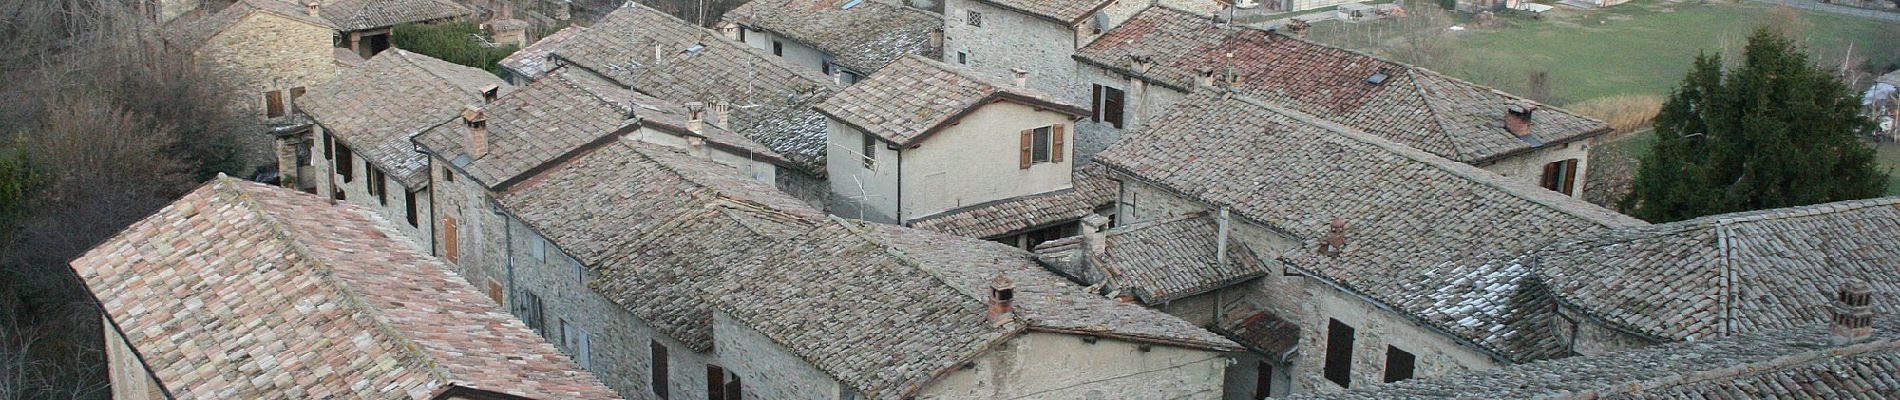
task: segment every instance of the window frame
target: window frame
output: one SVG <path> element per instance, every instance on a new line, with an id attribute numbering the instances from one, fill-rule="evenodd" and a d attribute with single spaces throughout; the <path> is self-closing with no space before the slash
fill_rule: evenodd
<path id="1" fill-rule="evenodd" d="M 412 227 L 419 228 L 419 208 L 417 202 L 417 197 L 415 192 L 404 190 L 405 212 L 406 222 Z"/>
<path id="2" fill-rule="evenodd" d="M 967 25 L 980 28 L 983 27 L 983 16 L 982 12 L 975 10 L 966 10 L 966 16 L 965 21 Z"/>
<path id="3" fill-rule="evenodd" d="M 1416 373 L 1417 361 L 1415 354 L 1388 344 L 1386 354 L 1382 383 L 1392 383 L 1414 378 Z M 1403 364 L 1397 362 L 1402 360 Z"/>
<path id="4" fill-rule="evenodd" d="M 1356 329 L 1336 319 L 1329 318 L 1329 322 L 1327 330 L 1327 339 L 1323 364 L 1323 377 L 1343 388 L 1351 389 L 1351 364 L 1356 337 Z"/>
<path id="5" fill-rule="evenodd" d="M 862 141 L 860 150 L 862 151 L 863 167 L 867 169 L 874 169 L 876 165 L 877 157 L 876 147 L 880 140 L 874 135 L 865 131 L 862 135 Z"/>
<path id="6" fill-rule="evenodd" d="M 1106 122 L 1118 129 L 1124 129 L 1126 121 L 1126 91 L 1112 86 L 1096 84 L 1093 91 L 1093 122 Z M 1109 103 L 1113 103 L 1112 108 Z"/>
<path id="7" fill-rule="evenodd" d="M 669 377 L 668 376 L 669 371 L 668 348 L 656 340 L 650 339 L 650 384 L 650 388 L 656 397 L 662 399 L 670 399 Z"/>

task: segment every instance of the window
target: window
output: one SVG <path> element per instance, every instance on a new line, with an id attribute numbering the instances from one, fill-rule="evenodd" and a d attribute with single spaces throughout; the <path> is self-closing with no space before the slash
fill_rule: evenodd
<path id="1" fill-rule="evenodd" d="M 452 170 L 445 166 L 442 170 L 443 181 L 447 182 L 451 182 L 451 183 L 455 181 L 454 175 Z"/>
<path id="2" fill-rule="evenodd" d="M 444 217 L 442 231 L 445 252 L 444 256 L 451 262 L 457 262 L 459 258 L 458 245 L 458 239 L 459 233 L 456 219 L 452 217 Z"/>
<path id="3" fill-rule="evenodd" d="M 525 324 L 537 333 L 545 337 L 547 336 L 544 317 L 544 309 L 540 298 L 535 294 L 529 291 L 524 290 L 518 294 L 515 304 L 516 312 L 517 316 L 523 320 Z"/>
<path id="4" fill-rule="evenodd" d="M 740 377 L 716 365 L 707 364 L 707 400 L 742 400 Z"/>
<path id="5" fill-rule="evenodd" d="M 306 88 L 301 86 L 290 89 L 290 100 L 289 105 L 291 110 L 295 112 L 299 110 L 299 108 L 296 104 L 296 100 L 306 93 Z"/>
<path id="6" fill-rule="evenodd" d="M 972 10 L 967 12 L 966 22 L 971 26 L 982 27 L 982 19 L 983 15 L 977 11 Z"/>
<path id="7" fill-rule="evenodd" d="M 545 252 L 547 241 L 544 237 L 537 235 L 534 239 L 534 241 L 531 247 L 531 255 L 537 260 L 542 261 L 546 261 L 546 252 Z"/>
<path id="8" fill-rule="evenodd" d="M 586 283 L 584 272 L 585 272 L 584 265 L 580 261 L 573 259 L 569 259 L 573 265 L 573 267 L 577 282 L 582 283 Z"/>
<path id="9" fill-rule="evenodd" d="M 418 212 L 418 207 L 416 193 L 405 190 L 404 194 L 406 222 L 413 227 L 419 227 Z"/>
<path id="10" fill-rule="evenodd" d="M 380 205 L 387 206 L 387 178 L 385 173 L 372 165 L 365 159 L 366 176 L 368 180 L 366 188 L 376 196 Z"/>
<path id="11" fill-rule="evenodd" d="M 584 369 L 591 369 L 591 336 L 582 328 L 561 318 L 558 323 L 561 329 L 561 342 L 575 362 Z"/>
<path id="12" fill-rule="evenodd" d="M 783 43 L 777 40 L 772 40 L 772 47 L 773 55 L 778 56 L 783 56 L 784 54 Z"/>
<path id="13" fill-rule="evenodd" d="M 282 90 L 272 90 L 265 93 L 266 117 L 273 118 L 285 116 L 285 105 Z"/>
<path id="14" fill-rule="evenodd" d="M 1569 159 L 1546 164 L 1544 168 L 1541 185 L 1548 189 L 1572 196 L 1575 185 L 1576 172 L 1579 161 L 1578 159 Z"/>
<path id="15" fill-rule="evenodd" d="M 1414 374 L 1415 362 L 1415 355 L 1392 346 L 1388 346 L 1386 354 L 1386 362 L 1383 382 L 1390 383 L 1412 378 Z"/>
<path id="16" fill-rule="evenodd" d="M 969 62 L 969 54 L 963 51 L 959 51 L 957 54 L 957 62 L 962 65 L 967 65 Z"/>
<path id="17" fill-rule="evenodd" d="M 745 43 L 747 40 L 747 31 L 749 30 L 743 27 L 740 27 L 737 29 L 739 36 L 738 42 Z"/>
<path id="18" fill-rule="evenodd" d="M 651 375 L 651 387 L 655 395 L 661 399 L 666 399 L 670 398 L 668 387 L 668 359 L 667 355 L 668 349 L 663 345 L 655 341 L 650 341 L 650 353 L 652 361 Z"/>
<path id="19" fill-rule="evenodd" d="M 332 136 L 325 130 L 322 135 L 322 142 L 324 153 L 324 157 L 326 160 L 330 160 L 334 158 L 333 141 Z"/>
<path id="20" fill-rule="evenodd" d="M 1031 164 L 1053 162 L 1061 162 L 1064 151 L 1064 126 L 1059 124 L 1051 126 L 1022 131 L 1020 140 L 1021 145 L 1020 168 L 1027 169 Z"/>
<path id="21" fill-rule="evenodd" d="M 353 171 L 355 162 L 351 150 L 346 146 L 335 146 L 335 165 L 336 173 L 341 176 L 342 182 L 347 183 L 352 182 L 354 177 Z"/>
<path id="22" fill-rule="evenodd" d="M 1335 319 L 1329 319 L 1328 336 L 1324 366 L 1324 377 L 1344 388 L 1350 388 L 1350 373 L 1355 329 Z"/>
<path id="23" fill-rule="evenodd" d="M 1250 398 L 1259 399 L 1264 399 L 1270 397 L 1272 393 L 1272 387 L 1273 365 L 1266 361 L 1257 361 L 1256 378 L 1256 382 L 1253 394 Z"/>
<path id="24" fill-rule="evenodd" d="M 1117 129 L 1124 128 L 1124 106 L 1125 94 L 1123 90 L 1101 85 L 1094 85 L 1093 95 L 1094 117 L 1094 122 L 1107 122 Z"/>
<path id="25" fill-rule="evenodd" d="M 869 133 L 862 134 L 861 152 L 863 159 L 863 166 L 868 169 L 874 168 L 876 159 L 876 146 L 879 138 Z"/>

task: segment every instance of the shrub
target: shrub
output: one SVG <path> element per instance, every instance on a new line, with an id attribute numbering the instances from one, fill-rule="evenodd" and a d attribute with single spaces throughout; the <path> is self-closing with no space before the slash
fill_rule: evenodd
<path id="1" fill-rule="evenodd" d="M 479 24 L 471 22 L 457 22 L 436 24 L 405 24 L 394 27 L 391 34 L 392 46 L 457 64 L 486 70 L 498 75 L 502 73 L 497 63 L 518 49 L 515 45 L 493 46 L 485 44 Z"/>

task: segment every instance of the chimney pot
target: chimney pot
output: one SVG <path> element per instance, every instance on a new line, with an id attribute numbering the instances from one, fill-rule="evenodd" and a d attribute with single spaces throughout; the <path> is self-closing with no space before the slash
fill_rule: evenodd
<path id="1" fill-rule="evenodd" d="M 1507 108 L 1505 118 L 1505 128 L 1511 133 L 1519 137 L 1529 136 L 1531 132 L 1531 126 L 1533 122 L 1533 116 L 1538 107 L 1536 104 L 1525 102 L 1516 104 Z"/>
<path id="2" fill-rule="evenodd" d="M 1831 309 L 1832 315 L 1830 326 L 1830 344 L 1838 346 L 1867 342 L 1872 336 L 1872 320 L 1874 311 L 1871 305 L 1872 296 L 1870 286 L 1865 281 L 1855 280 L 1842 285 L 1837 292 Z"/>
<path id="3" fill-rule="evenodd" d="M 486 118 L 484 110 L 480 106 L 469 105 L 462 111 L 461 116 L 464 122 L 467 139 L 467 154 L 472 158 L 479 158 L 486 155 L 490 149 L 486 127 Z"/>
<path id="4" fill-rule="evenodd" d="M 314 17 L 319 16 L 321 4 L 314 1 L 312 1 L 305 4 L 306 6 L 306 11 L 308 15 Z"/>
<path id="5" fill-rule="evenodd" d="M 1014 284 L 999 272 L 990 282 L 990 292 L 988 318 L 993 326 L 999 327 L 1009 321 L 1013 312 Z"/>
<path id="6" fill-rule="evenodd" d="M 1012 68 L 1011 71 L 1014 83 L 1015 86 L 1022 87 L 1027 87 L 1027 84 L 1029 76 L 1029 71 L 1019 68 Z"/>
<path id="7" fill-rule="evenodd" d="M 1329 231 L 1320 247 L 1320 254 L 1330 257 L 1336 257 L 1342 254 L 1346 241 L 1346 232 L 1347 222 L 1342 218 L 1337 217 L 1329 223 Z"/>
<path id="8" fill-rule="evenodd" d="M 500 86 L 497 84 L 489 84 L 482 87 L 481 92 L 484 104 L 492 103 L 498 99 Z"/>
<path id="9" fill-rule="evenodd" d="M 722 100 L 714 103 L 712 107 L 715 119 L 714 123 L 721 127 L 731 129 L 731 112 L 732 106 L 730 102 Z"/>
<path id="10" fill-rule="evenodd" d="M 705 103 L 696 101 L 683 104 L 688 112 L 687 129 L 696 134 L 704 132 L 704 119 Z"/>

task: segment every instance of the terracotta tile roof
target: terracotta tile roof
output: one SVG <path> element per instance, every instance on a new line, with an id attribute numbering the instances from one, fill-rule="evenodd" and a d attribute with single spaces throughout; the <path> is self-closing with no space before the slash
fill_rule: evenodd
<path id="1" fill-rule="evenodd" d="M 653 144 L 620 140 L 582 154 L 498 196 L 497 201 L 510 213 L 598 274 L 589 287 L 624 307 L 659 331 L 703 352 L 712 347 L 710 306 L 699 289 L 732 266 L 758 255 L 767 244 L 808 228 L 811 220 L 821 220 L 824 214 L 766 184 L 742 175 L 735 169 Z"/>
<path id="2" fill-rule="evenodd" d="M 1240 346 L 1181 320 L 1141 306 L 1093 295 L 1042 269 L 1023 252 L 1001 244 L 888 225 L 835 220 L 792 241 L 781 241 L 766 257 L 745 268 L 732 269 L 712 289 L 721 310 L 776 341 L 836 379 L 867 396 L 897 398 L 911 395 L 938 375 L 1027 330 L 1083 334 L 1220 351 L 1238 350 Z M 1014 316 L 999 324 L 987 321 L 987 301 L 991 279 L 1003 275 L 1015 286 Z"/>
<path id="3" fill-rule="evenodd" d="M 1261 310 L 1246 302 L 1237 302 L 1212 330 L 1242 344 L 1252 351 L 1279 357 L 1284 362 L 1297 347 L 1301 339 L 1299 326 L 1267 311 Z"/>
<path id="4" fill-rule="evenodd" d="M 1228 207 L 1237 216 L 1284 235 L 1307 240 L 1305 245 L 1280 256 L 1291 268 L 1364 295 L 1506 358 L 1535 358 L 1551 354 L 1525 354 L 1525 348 L 1547 349 L 1536 343 L 1539 329 L 1523 329 L 1525 313 L 1547 306 L 1548 296 L 1516 296 L 1529 270 L 1498 264 L 1470 265 L 1466 263 L 1517 254 L 1563 237 L 1644 223 L 1567 196 L 1523 184 L 1362 132 L 1251 98 L 1204 90 L 1175 105 L 1171 110 L 1097 156 L 1096 161 L 1130 177 L 1215 207 Z M 1344 254 L 1331 258 L 1315 251 L 1334 217 L 1348 222 Z"/>
<path id="5" fill-rule="evenodd" d="M 239 0 L 223 9 L 201 18 L 179 18 L 165 25 L 164 40 L 172 46 L 187 49 L 195 49 L 207 43 L 210 39 L 243 21 L 254 12 L 267 12 L 291 19 L 330 29 L 337 29 L 337 25 L 328 19 L 318 16 L 311 16 L 304 7 L 278 0 Z"/>
<path id="6" fill-rule="evenodd" d="M 489 153 L 480 157 L 467 156 L 465 127 L 456 119 L 442 123 L 415 137 L 415 143 L 442 157 L 491 189 L 501 189 L 532 176 L 536 170 L 565 156 L 614 138 L 636 120 L 627 117 L 634 114 L 642 125 L 679 135 L 686 134 L 684 109 L 678 105 L 638 93 L 599 79 L 586 72 L 571 72 L 563 67 L 483 107 L 487 120 Z M 711 145 L 773 163 L 788 163 L 783 157 L 742 136 L 709 123 L 700 133 Z"/>
<path id="7" fill-rule="evenodd" d="M 1900 198 L 1883 198 L 1711 216 L 1640 228 L 1624 229 L 1566 240 L 1534 252 L 1519 262 L 1539 272 L 1564 303 L 1634 332 L 1669 340 L 1694 340 L 1799 326 L 1828 319 L 1835 288 L 1850 280 L 1865 280 L 1874 288 L 1876 307 L 1883 316 L 1900 313 L 1900 228 Z"/>
<path id="8" fill-rule="evenodd" d="M 482 103 L 482 89 L 491 85 L 505 92 L 512 89 L 504 81 L 485 71 L 455 64 L 399 49 L 391 49 L 377 55 L 360 68 L 347 71 L 335 79 L 313 88 L 305 95 L 295 100 L 299 109 L 310 115 L 338 141 L 348 146 L 408 188 L 418 188 L 428 182 L 427 156 L 416 152 L 409 137 L 439 124 L 445 116 L 456 115 L 464 106 Z"/>
<path id="9" fill-rule="evenodd" d="M 827 139 L 825 118 L 809 108 L 838 89 L 832 79 L 750 47 L 651 8 L 630 2 L 609 14 L 554 52 L 554 56 L 623 85 L 659 98 L 680 103 L 698 101 L 711 105 L 723 102 L 733 105 L 730 127 L 781 154 L 807 174 L 823 177 Z"/>
<path id="10" fill-rule="evenodd" d="M 905 56 L 866 80 L 848 87 L 816 106 L 817 110 L 833 118 L 899 145 L 914 143 L 957 121 L 977 108 L 997 100 L 1005 100 L 1042 107 L 1079 117 L 1088 115 L 1084 106 L 1069 103 L 1045 92 L 1015 85 L 966 68 L 913 56 Z"/>
<path id="11" fill-rule="evenodd" d="M 1104 7 L 1113 0 L 975 0 L 988 4 L 1017 11 L 1029 15 L 1068 25 L 1081 22 L 1085 18 Z"/>
<path id="12" fill-rule="evenodd" d="M 1875 323 L 1874 337 L 1869 342 L 1844 346 L 1832 346 L 1826 324 L 1751 333 L 1740 336 L 1663 345 L 1634 351 L 1553 360 L 1442 377 L 1417 379 L 1328 394 L 1297 394 L 1292 399 L 1411 399 L 1434 398 L 1491 399 L 1567 398 L 1614 399 L 1900 399 L 1900 333 L 1900 326 L 1883 320 Z"/>
<path id="13" fill-rule="evenodd" d="M 564 46 L 567 41 L 587 28 L 580 26 L 569 26 L 542 38 L 538 41 L 511 54 L 497 63 L 502 67 L 530 80 L 538 79 L 556 67 L 550 59 L 551 54 Z"/>
<path id="14" fill-rule="evenodd" d="M 101 301 L 106 313 L 172 395 L 182 398 L 427 398 L 455 386 L 540 399 L 613 398 L 615 394 L 438 262 L 400 237 L 392 224 L 355 205 L 332 205 L 317 196 L 220 177 L 134 225 L 74 261 L 72 266 Z"/>
<path id="15" fill-rule="evenodd" d="M 914 219 L 907 226 L 960 236 L 987 239 L 1011 235 L 1060 223 L 1077 220 L 1113 203 L 1119 185 L 1109 177 L 1106 169 L 1090 162 L 1073 173 L 1073 187 L 1046 193 L 1012 198 L 968 206 Z"/>
<path id="16" fill-rule="evenodd" d="M 1103 289 L 1133 295 L 1147 305 L 1159 305 L 1265 275 L 1268 271 L 1267 264 L 1245 244 L 1236 239 L 1230 239 L 1227 249 L 1228 263 L 1219 262 L 1218 225 L 1213 216 L 1194 214 L 1165 220 L 1152 221 L 1113 228 L 1101 234 L 1102 255 L 1092 260 L 1087 259 L 1091 251 L 1086 243 L 1089 233 L 1044 243 L 1035 250 L 1037 258 L 1045 263 L 1066 265 L 1062 270 L 1090 269 L 1084 283 L 1105 285 Z"/>
<path id="17" fill-rule="evenodd" d="M 916 55 L 933 59 L 942 56 L 941 45 L 932 46 L 931 34 L 942 29 L 943 17 L 935 13 L 873 0 L 753 0 L 724 14 L 722 18 L 728 22 L 768 30 L 809 45 L 834 57 L 834 63 L 862 74 L 871 74 L 906 55 Z M 849 9 L 842 6 L 856 3 Z"/>
<path id="18" fill-rule="evenodd" d="M 1225 28 L 1212 25 L 1206 17 L 1165 7 L 1151 7 L 1077 51 L 1076 59 L 1183 91 L 1195 90 L 1203 70 L 1232 79 L 1234 91 L 1364 131 L 1455 161 L 1478 164 L 1543 146 L 1596 136 L 1609 131 L 1604 122 L 1427 70 L 1352 51 L 1250 28 Z M 1529 135 L 1521 138 L 1505 129 L 1504 119 L 1510 106 L 1536 105 Z M 1135 73 L 1134 55 L 1152 60 Z M 1376 76 L 1384 78 L 1380 83 L 1369 83 Z"/>
<path id="19" fill-rule="evenodd" d="M 431 21 L 475 15 L 473 10 L 448 0 L 323 0 L 318 14 L 325 19 L 333 22 L 339 31 L 355 31 L 389 27 L 401 24 Z M 301 10 L 304 7 L 291 4 Z M 276 0 L 257 0 L 261 1 L 278 1 Z"/>

